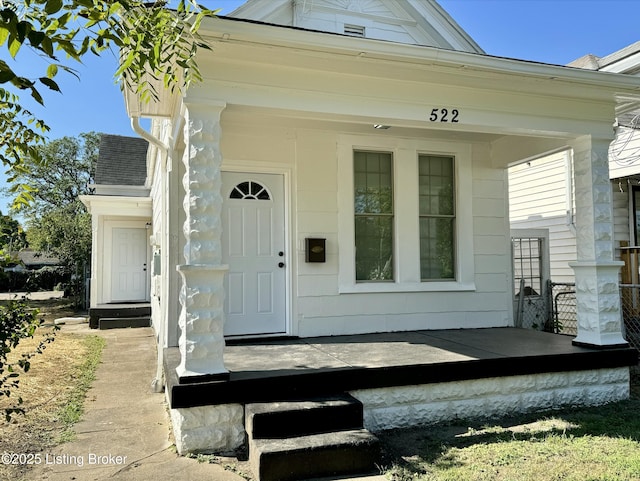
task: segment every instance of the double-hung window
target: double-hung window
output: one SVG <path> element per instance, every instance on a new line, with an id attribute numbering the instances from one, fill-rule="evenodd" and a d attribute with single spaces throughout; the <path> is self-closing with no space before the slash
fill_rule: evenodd
<path id="1" fill-rule="evenodd" d="M 338 145 L 339 265 L 339 293 L 441 291 L 470 291 L 475 289 L 472 184 L 471 146 L 454 142 L 343 135 Z"/>
<path id="2" fill-rule="evenodd" d="M 420 265 L 421 280 L 425 281 L 438 280 L 451 280 L 455 278 L 455 209 L 454 158 L 450 156 L 428 155 L 418 155 L 419 183 Z"/>
<path id="3" fill-rule="evenodd" d="M 354 199 L 355 233 L 355 249 L 356 281 L 392 281 L 394 277 L 394 261 L 393 257 L 394 243 L 394 214 L 392 164 L 392 154 L 387 152 L 354 151 Z"/>

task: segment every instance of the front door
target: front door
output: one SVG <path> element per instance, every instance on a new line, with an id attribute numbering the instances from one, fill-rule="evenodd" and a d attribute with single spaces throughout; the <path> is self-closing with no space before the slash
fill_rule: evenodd
<path id="1" fill-rule="evenodd" d="M 114 228 L 112 232 L 112 281 L 111 298 L 112 302 L 146 301 L 148 293 L 147 282 L 148 277 L 147 270 L 147 230 L 143 228 Z"/>
<path id="2" fill-rule="evenodd" d="M 266 335 L 286 332 L 286 301 L 284 197 L 284 183 L 282 175 L 236 173 L 226 172 L 222 174 L 223 184 L 223 263 L 229 265 L 229 272 L 225 279 L 225 309 L 226 319 L 224 331 L 226 336 Z"/>

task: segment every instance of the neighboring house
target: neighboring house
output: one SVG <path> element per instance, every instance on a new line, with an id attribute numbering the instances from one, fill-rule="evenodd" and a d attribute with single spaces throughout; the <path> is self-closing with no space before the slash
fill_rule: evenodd
<path id="1" fill-rule="evenodd" d="M 573 182 L 574 159 L 572 150 L 560 150 L 549 155 L 528 159 L 509 168 L 509 188 L 510 222 L 516 236 L 531 230 L 548 230 L 548 236 L 544 251 L 549 256 L 550 278 L 554 283 L 562 284 L 575 282 L 574 270 L 569 265 L 577 259 L 576 194 Z M 638 238 L 640 178 L 640 111 L 631 110 L 617 115 L 613 125 L 615 136 L 609 149 L 609 173 L 613 206 L 614 222 L 613 237 L 615 252 L 614 259 L 621 259 L 620 243 L 638 247 Z M 623 74 L 638 77 L 640 73 L 640 41 L 602 58 L 587 55 L 570 63 L 569 67 Z"/>
<path id="2" fill-rule="evenodd" d="M 580 243 L 573 268 L 578 276 L 579 315 L 583 320 L 574 343 L 599 348 L 598 354 L 626 345 L 620 331 L 617 291 L 619 264 L 613 261 L 611 195 L 605 165 L 615 117 L 640 106 L 639 84 L 633 77 L 487 56 L 435 1 L 250 1 L 228 16 L 203 21 L 202 32 L 213 47 L 197 54 L 204 81 L 193 85 L 181 96 L 164 91 L 160 101 L 146 104 L 126 90 L 126 105 L 135 130 L 150 142 L 146 160 L 146 180 L 112 195 L 114 187 L 84 198 L 94 217 L 94 265 L 92 271 L 92 306 L 121 301 L 113 259 L 125 256 L 134 241 L 118 244 L 115 240 L 120 230 L 149 228 L 150 288 L 129 301 L 150 299 L 161 359 L 166 348 L 177 357 L 176 367 L 165 357 L 168 396 L 179 451 L 232 449 L 244 440 L 243 401 L 229 393 L 217 397 L 214 390 L 233 380 L 226 367 L 225 341 L 236 339 L 329 336 L 399 331 L 509 327 L 514 324 L 507 170 L 510 165 L 551 152 L 573 148 L 577 227 Z M 628 367 L 626 388 L 602 389 L 606 399 L 628 397 Z M 150 133 L 139 128 L 141 117 L 152 118 Z M 422 422 L 413 410 L 402 418 Z M 382 408 L 378 426 L 386 425 Z"/>
<path id="3" fill-rule="evenodd" d="M 147 160 L 148 143 L 145 139 L 103 134 L 101 138 L 95 176 L 94 195 L 84 197 L 92 218 L 92 274 L 90 308 L 95 309 L 102 305 L 118 303 L 148 303 L 150 299 L 150 274 L 148 270 L 149 256 L 148 240 L 152 201 L 149 196 L 150 189 L 145 185 L 147 177 Z M 91 324 L 96 327 L 95 318 Z"/>
<path id="4" fill-rule="evenodd" d="M 6 271 L 14 271 L 37 270 L 46 267 L 53 267 L 60 266 L 61 264 L 59 259 L 46 253 L 35 251 L 31 249 L 25 249 L 11 254 L 12 259 L 18 261 L 10 267 L 3 269 Z"/>

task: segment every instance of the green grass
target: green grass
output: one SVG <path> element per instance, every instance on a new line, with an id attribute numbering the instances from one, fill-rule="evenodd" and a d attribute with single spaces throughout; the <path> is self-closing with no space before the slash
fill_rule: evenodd
<path id="1" fill-rule="evenodd" d="M 74 440 L 76 436 L 73 427 L 80 419 L 84 410 L 84 402 L 86 394 L 95 378 L 95 373 L 97 368 L 100 363 L 103 349 L 105 345 L 105 340 L 97 336 L 86 336 L 83 340 L 87 350 L 86 358 L 83 363 L 79 365 L 73 375 L 77 380 L 74 387 L 68 394 L 67 402 L 61 407 L 58 413 L 58 418 L 63 424 L 63 429 L 58 438 L 58 443 L 68 442 Z"/>
<path id="2" fill-rule="evenodd" d="M 640 400 L 633 399 L 600 407 L 566 410 L 506 419 L 490 423 L 460 423 L 412 430 L 408 438 L 401 439 L 400 433 L 384 433 L 382 438 L 386 451 L 385 472 L 390 480 L 468 481 L 483 480 L 509 481 L 552 480 L 575 481 L 623 481 L 640 480 Z"/>

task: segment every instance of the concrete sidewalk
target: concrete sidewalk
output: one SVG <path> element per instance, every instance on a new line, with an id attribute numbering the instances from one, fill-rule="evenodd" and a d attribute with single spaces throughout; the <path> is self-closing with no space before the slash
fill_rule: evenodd
<path id="1" fill-rule="evenodd" d="M 43 462 L 32 474 L 34 480 L 68 481 L 73 480 L 156 480 L 161 479 L 243 481 L 242 477 L 216 464 L 207 464 L 176 455 L 170 435 L 170 424 L 164 401 L 164 394 L 153 393 L 150 386 L 155 374 L 156 354 L 154 333 L 151 328 L 131 329 L 118 329 L 103 331 L 91 330 L 85 325 L 65 326 L 64 331 L 96 334 L 105 337 L 106 343 L 101 363 L 96 373 L 96 379 L 87 395 L 83 419 L 75 427 L 77 437 L 75 441 L 58 446 L 49 453 L 42 453 Z"/>
<path id="2" fill-rule="evenodd" d="M 225 460 L 228 469 L 219 464 L 210 464 L 179 456 L 175 452 L 164 394 L 152 393 L 151 382 L 155 375 L 156 353 L 154 332 L 150 328 L 101 330 L 89 330 L 87 324 L 63 326 L 64 331 L 102 335 L 106 340 L 106 347 L 92 387 L 88 392 L 82 421 L 75 426 L 76 440 L 59 446 L 47 453 L 42 453 L 42 463 L 31 472 L 29 479 L 59 481 L 117 480 L 138 481 L 166 479 L 232 481 L 243 481 L 251 478 L 247 463 Z M 384 475 L 362 478 L 349 478 L 371 481 L 385 480 Z"/>

